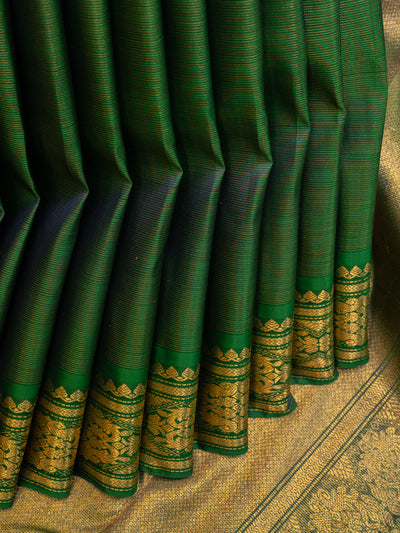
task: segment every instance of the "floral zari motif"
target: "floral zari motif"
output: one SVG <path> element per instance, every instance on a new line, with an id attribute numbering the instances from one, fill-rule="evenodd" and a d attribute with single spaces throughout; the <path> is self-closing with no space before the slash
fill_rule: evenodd
<path id="1" fill-rule="evenodd" d="M 336 360 L 339 365 L 347 366 L 353 364 L 359 364 L 368 358 L 368 330 L 367 326 L 368 314 L 368 303 L 370 280 L 371 264 L 367 263 L 363 269 L 355 265 L 351 270 L 341 267 L 336 270 L 335 285 L 335 352 Z"/>
<path id="2" fill-rule="evenodd" d="M 71 395 L 67 393 L 64 387 L 55 387 L 49 380 L 43 386 L 38 400 L 33 418 L 29 439 L 20 476 L 21 480 L 40 488 L 54 495 L 63 496 L 68 495 L 72 479 L 72 475 L 79 439 L 86 399 L 86 394 L 79 390 L 74 391 Z"/>
<path id="3" fill-rule="evenodd" d="M 315 381 L 322 381 L 334 379 L 335 374 L 333 324 L 333 288 L 330 292 L 323 290 L 317 294 L 309 290 L 303 294 L 296 290 L 294 318 L 293 359 L 293 374 L 297 376 Z"/>
<path id="4" fill-rule="evenodd" d="M 106 380 L 99 374 L 91 385 L 77 457 L 77 465 L 78 471 L 107 493 L 118 495 L 132 495 L 136 490 L 138 471 L 140 437 L 145 393 L 145 388 L 144 384 L 138 384 L 133 390 L 124 384 L 117 387 L 111 379 Z"/>
<path id="5" fill-rule="evenodd" d="M 28 435 L 33 412 L 34 408 L 34 404 L 26 400 L 17 404 L 10 396 L 0 396 L 0 501 L 0 507 L 8 507 L 11 503 L 14 497 L 16 489 L 18 476 L 20 469 Z"/>
<path id="6" fill-rule="evenodd" d="M 173 365 L 166 368 L 159 362 L 155 362 L 150 373 L 147 387 L 146 408 L 141 445 L 140 460 L 141 468 L 154 473 L 174 477 L 183 477 L 191 474 L 192 468 L 192 457 L 194 425 L 199 368 L 195 370 L 187 368 L 180 373 Z"/>
<path id="7" fill-rule="evenodd" d="M 223 352 L 219 346 L 215 346 L 205 351 L 202 363 L 202 369 L 204 373 L 200 380 L 197 414 L 196 419 L 196 439 L 201 447 L 223 453 L 240 453 L 247 451 L 247 431 L 248 409 L 250 366 L 250 348 L 245 348 L 239 353 L 231 349 Z"/>
<path id="8" fill-rule="evenodd" d="M 292 349 L 293 323 L 292 318 L 288 317 L 282 321 L 268 320 L 265 324 L 256 317 L 254 321 L 251 361 L 251 378 L 249 406 L 252 411 L 267 415 L 276 415 L 288 412 L 290 399 L 290 384 Z"/>

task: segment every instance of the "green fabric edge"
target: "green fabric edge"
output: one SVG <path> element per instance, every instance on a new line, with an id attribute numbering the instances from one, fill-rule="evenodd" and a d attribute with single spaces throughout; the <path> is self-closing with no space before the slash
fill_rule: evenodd
<path id="1" fill-rule="evenodd" d="M 75 468 L 74 474 L 86 480 L 97 488 L 102 492 L 109 495 L 116 497 L 126 497 L 134 495 L 137 491 L 137 482 L 134 488 L 128 490 L 122 491 L 114 491 L 111 489 L 105 487 L 99 483 L 87 473 L 82 471 L 78 468 Z"/>
<path id="2" fill-rule="evenodd" d="M 288 415 L 292 412 L 297 408 L 297 404 L 295 400 L 291 394 L 289 399 L 288 406 L 286 411 L 278 413 L 268 413 L 261 410 L 252 408 L 248 410 L 248 416 L 251 418 L 277 418 Z"/>
<path id="3" fill-rule="evenodd" d="M 189 352 L 180 352 L 165 348 L 159 345 L 156 345 L 153 350 L 151 361 L 152 363 L 157 362 L 161 363 L 166 368 L 173 366 L 178 372 L 182 372 L 188 368 L 196 370 L 200 360 L 200 350 Z"/>
<path id="4" fill-rule="evenodd" d="M 4 375 L 0 375 L 0 391 L 4 397 L 11 396 L 15 403 L 23 402 L 27 400 L 34 404 L 41 384 L 35 384 L 31 385 L 21 384 L 16 383 L 10 380 Z"/>
<path id="5" fill-rule="evenodd" d="M 222 455 L 226 455 L 233 456 L 242 455 L 248 451 L 248 446 L 243 447 L 234 449 L 221 448 L 206 444 L 204 444 L 198 441 L 194 441 L 193 449 L 198 449 Z"/>
<path id="6" fill-rule="evenodd" d="M 275 320 L 276 322 L 280 322 L 288 318 L 292 318 L 294 310 L 294 300 L 286 304 L 278 305 L 273 305 L 257 303 L 255 307 L 254 315 L 259 319 L 264 322 L 266 322 L 271 319 Z"/>
<path id="7" fill-rule="evenodd" d="M 353 368 L 364 365 L 369 362 L 369 354 L 368 356 L 355 361 L 348 362 L 337 360 L 335 362 L 336 367 L 345 369 L 346 368 Z"/>
<path id="8" fill-rule="evenodd" d="M 179 479 L 186 478 L 191 476 L 193 472 L 193 468 L 186 470 L 177 472 L 167 471 L 158 468 L 154 468 L 143 464 L 139 464 L 139 470 L 145 472 L 155 475 L 172 479 Z"/>
<path id="9" fill-rule="evenodd" d="M 291 384 L 316 385 L 323 385 L 331 383 L 337 380 L 337 379 L 339 375 L 337 370 L 335 370 L 335 375 L 331 378 L 324 379 L 320 380 L 316 380 L 311 378 L 306 378 L 294 375 L 291 376 Z"/>
<path id="10" fill-rule="evenodd" d="M 126 385 L 130 387 L 136 387 L 139 383 L 146 384 L 148 372 L 148 367 L 136 369 L 125 368 L 117 365 L 106 359 L 103 359 L 96 364 L 95 365 L 91 375 L 95 376 L 99 372 L 106 379 L 112 379 L 117 387 L 122 385 Z"/>
<path id="11" fill-rule="evenodd" d="M 334 276 L 332 272 L 332 274 L 326 276 L 320 277 L 298 276 L 296 279 L 296 288 L 300 293 L 304 293 L 308 291 L 312 291 L 318 293 L 324 290 L 330 292 L 332 288 L 334 280 Z"/>
<path id="12" fill-rule="evenodd" d="M 348 269 L 350 269 L 356 266 L 363 268 L 367 263 L 371 261 L 372 253 L 372 247 L 366 248 L 368 249 L 357 251 L 337 251 L 335 255 L 335 268 L 342 266 Z"/>
<path id="13" fill-rule="evenodd" d="M 49 490 L 45 488 L 41 485 L 34 482 L 28 481 L 24 479 L 20 479 L 19 481 L 18 479 L 18 486 L 22 486 L 30 488 L 38 492 L 42 493 L 46 495 L 60 499 L 64 499 L 68 497 L 70 494 L 70 490 L 66 491 L 55 491 Z"/>
<path id="14" fill-rule="evenodd" d="M 244 347 L 250 348 L 251 344 L 252 333 L 252 329 L 245 333 L 239 334 L 235 334 L 222 332 L 215 330 L 207 335 L 206 339 L 210 347 L 217 345 L 224 352 L 232 349 L 237 352 L 241 352 Z"/>
<path id="15" fill-rule="evenodd" d="M 6 509 L 11 508 L 14 502 L 14 497 L 11 501 L 7 502 L 1 502 L 0 505 L 0 509 Z"/>

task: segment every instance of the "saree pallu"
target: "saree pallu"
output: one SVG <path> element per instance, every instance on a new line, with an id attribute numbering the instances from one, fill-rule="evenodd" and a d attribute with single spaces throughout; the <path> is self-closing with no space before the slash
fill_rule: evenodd
<path id="1" fill-rule="evenodd" d="M 247 418 L 288 415 L 296 406 L 290 383 L 329 383 L 337 378 L 337 367 L 351 367 L 368 362 L 367 329 L 373 211 L 387 88 L 380 0 L 287 0 L 189 0 L 87 1 L 27 0 L 23 2 L 0 1 L 0 153 L 3 175 L 0 185 L 0 347 L 0 507 L 11 506 L 18 483 L 60 498 L 68 496 L 74 472 L 115 497 L 135 494 L 139 470 L 171 478 L 189 477 L 193 469 L 193 447 L 229 455 L 245 453 L 248 445 Z"/>

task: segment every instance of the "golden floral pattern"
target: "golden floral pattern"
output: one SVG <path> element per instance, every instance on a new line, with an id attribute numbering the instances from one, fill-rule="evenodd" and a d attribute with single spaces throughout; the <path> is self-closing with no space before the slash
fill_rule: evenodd
<path id="1" fill-rule="evenodd" d="M 307 291 L 303 294 L 298 291 L 296 293 L 294 316 L 293 349 L 293 373 L 297 376 L 315 381 L 331 380 L 335 375 L 334 352 L 333 319 L 333 288 L 330 292 L 322 291 L 317 294 L 311 291 Z"/>
<path id="2" fill-rule="evenodd" d="M 124 384 L 117 387 L 112 379 L 106 379 L 101 375 L 97 375 L 90 389 L 76 462 L 77 470 L 108 493 L 119 495 L 129 495 L 134 493 L 136 489 L 138 471 L 140 438 L 145 394 L 145 386 L 139 382 L 135 388 Z"/>
<path id="3" fill-rule="evenodd" d="M 15 494 L 18 477 L 28 436 L 30 424 L 34 408 L 34 404 L 27 400 L 16 402 L 11 396 L 0 396 L 0 507 L 7 507 L 11 505 Z"/>
<path id="4" fill-rule="evenodd" d="M 151 369 L 147 387 L 145 418 L 143 428 L 140 457 L 141 468 L 157 474 L 180 476 L 189 475 L 192 470 L 192 456 L 194 425 L 199 368 L 193 369 L 187 368 L 180 372 L 173 366 L 166 368 L 159 362 L 155 362 Z"/>
<path id="5" fill-rule="evenodd" d="M 367 335 L 368 309 L 370 278 L 371 264 L 367 263 L 363 269 L 357 266 L 349 270 L 344 267 L 337 268 L 335 276 L 335 354 L 337 362 L 346 365 L 359 363 L 368 358 L 368 339 Z"/>
<path id="6" fill-rule="evenodd" d="M 295 511 L 279 531 L 285 532 L 320 533 L 362 533 L 366 532 L 393 533 L 400 533 L 400 424 L 389 426 L 386 420 L 381 422 L 377 420 L 370 423 L 354 441 L 339 460 L 336 467 L 331 468 L 309 495 L 305 497 Z"/>
<path id="7" fill-rule="evenodd" d="M 204 353 L 202 361 L 202 374 L 200 380 L 196 418 L 196 441 L 203 447 L 229 453 L 239 453 L 247 450 L 247 429 L 250 369 L 250 353 L 249 348 L 245 347 L 238 353 L 231 349 L 224 353 L 219 346 L 215 346 Z"/>
<path id="8" fill-rule="evenodd" d="M 21 471 L 20 479 L 41 487 L 45 488 L 46 492 L 50 492 L 60 495 L 68 495 L 72 479 L 72 475 L 86 400 L 86 393 L 78 390 L 68 394 L 64 387 L 54 387 L 51 381 L 47 381 L 42 388 L 36 407 L 31 426 L 28 444 Z"/>
<path id="9" fill-rule="evenodd" d="M 288 412 L 290 397 L 290 383 L 292 348 L 293 324 L 292 318 L 288 317 L 279 323 L 274 320 L 268 320 L 265 324 L 256 317 L 254 321 L 251 361 L 251 378 L 249 402 L 249 408 L 256 412 L 264 414 L 283 414 Z"/>

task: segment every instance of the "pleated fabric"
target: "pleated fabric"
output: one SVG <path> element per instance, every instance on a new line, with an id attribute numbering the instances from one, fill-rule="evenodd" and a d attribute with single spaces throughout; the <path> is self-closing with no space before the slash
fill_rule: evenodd
<path id="1" fill-rule="evenodd" d="M 111 495 L 128 496 L 136 491 L 139 470 L 176 479 L 192 474 L 194 448 L 233 455 L 246 452 L 248 416 L 271 417 L 289 414 L 297 405 L 290 391 L 290 382 L 324 384 L 338 377 L 338 369 L 368 362 L 367 326 L 373 211 L 387 87 L 380 0 L 144 0 L 76 0 L 27 0 L 23 3 L 0 0 L 0 157 L 3 173 L 0 189 L 0 507 L 11 506 L 18 483 L 60 498 L 68 495 L 75 472 Z"/>

